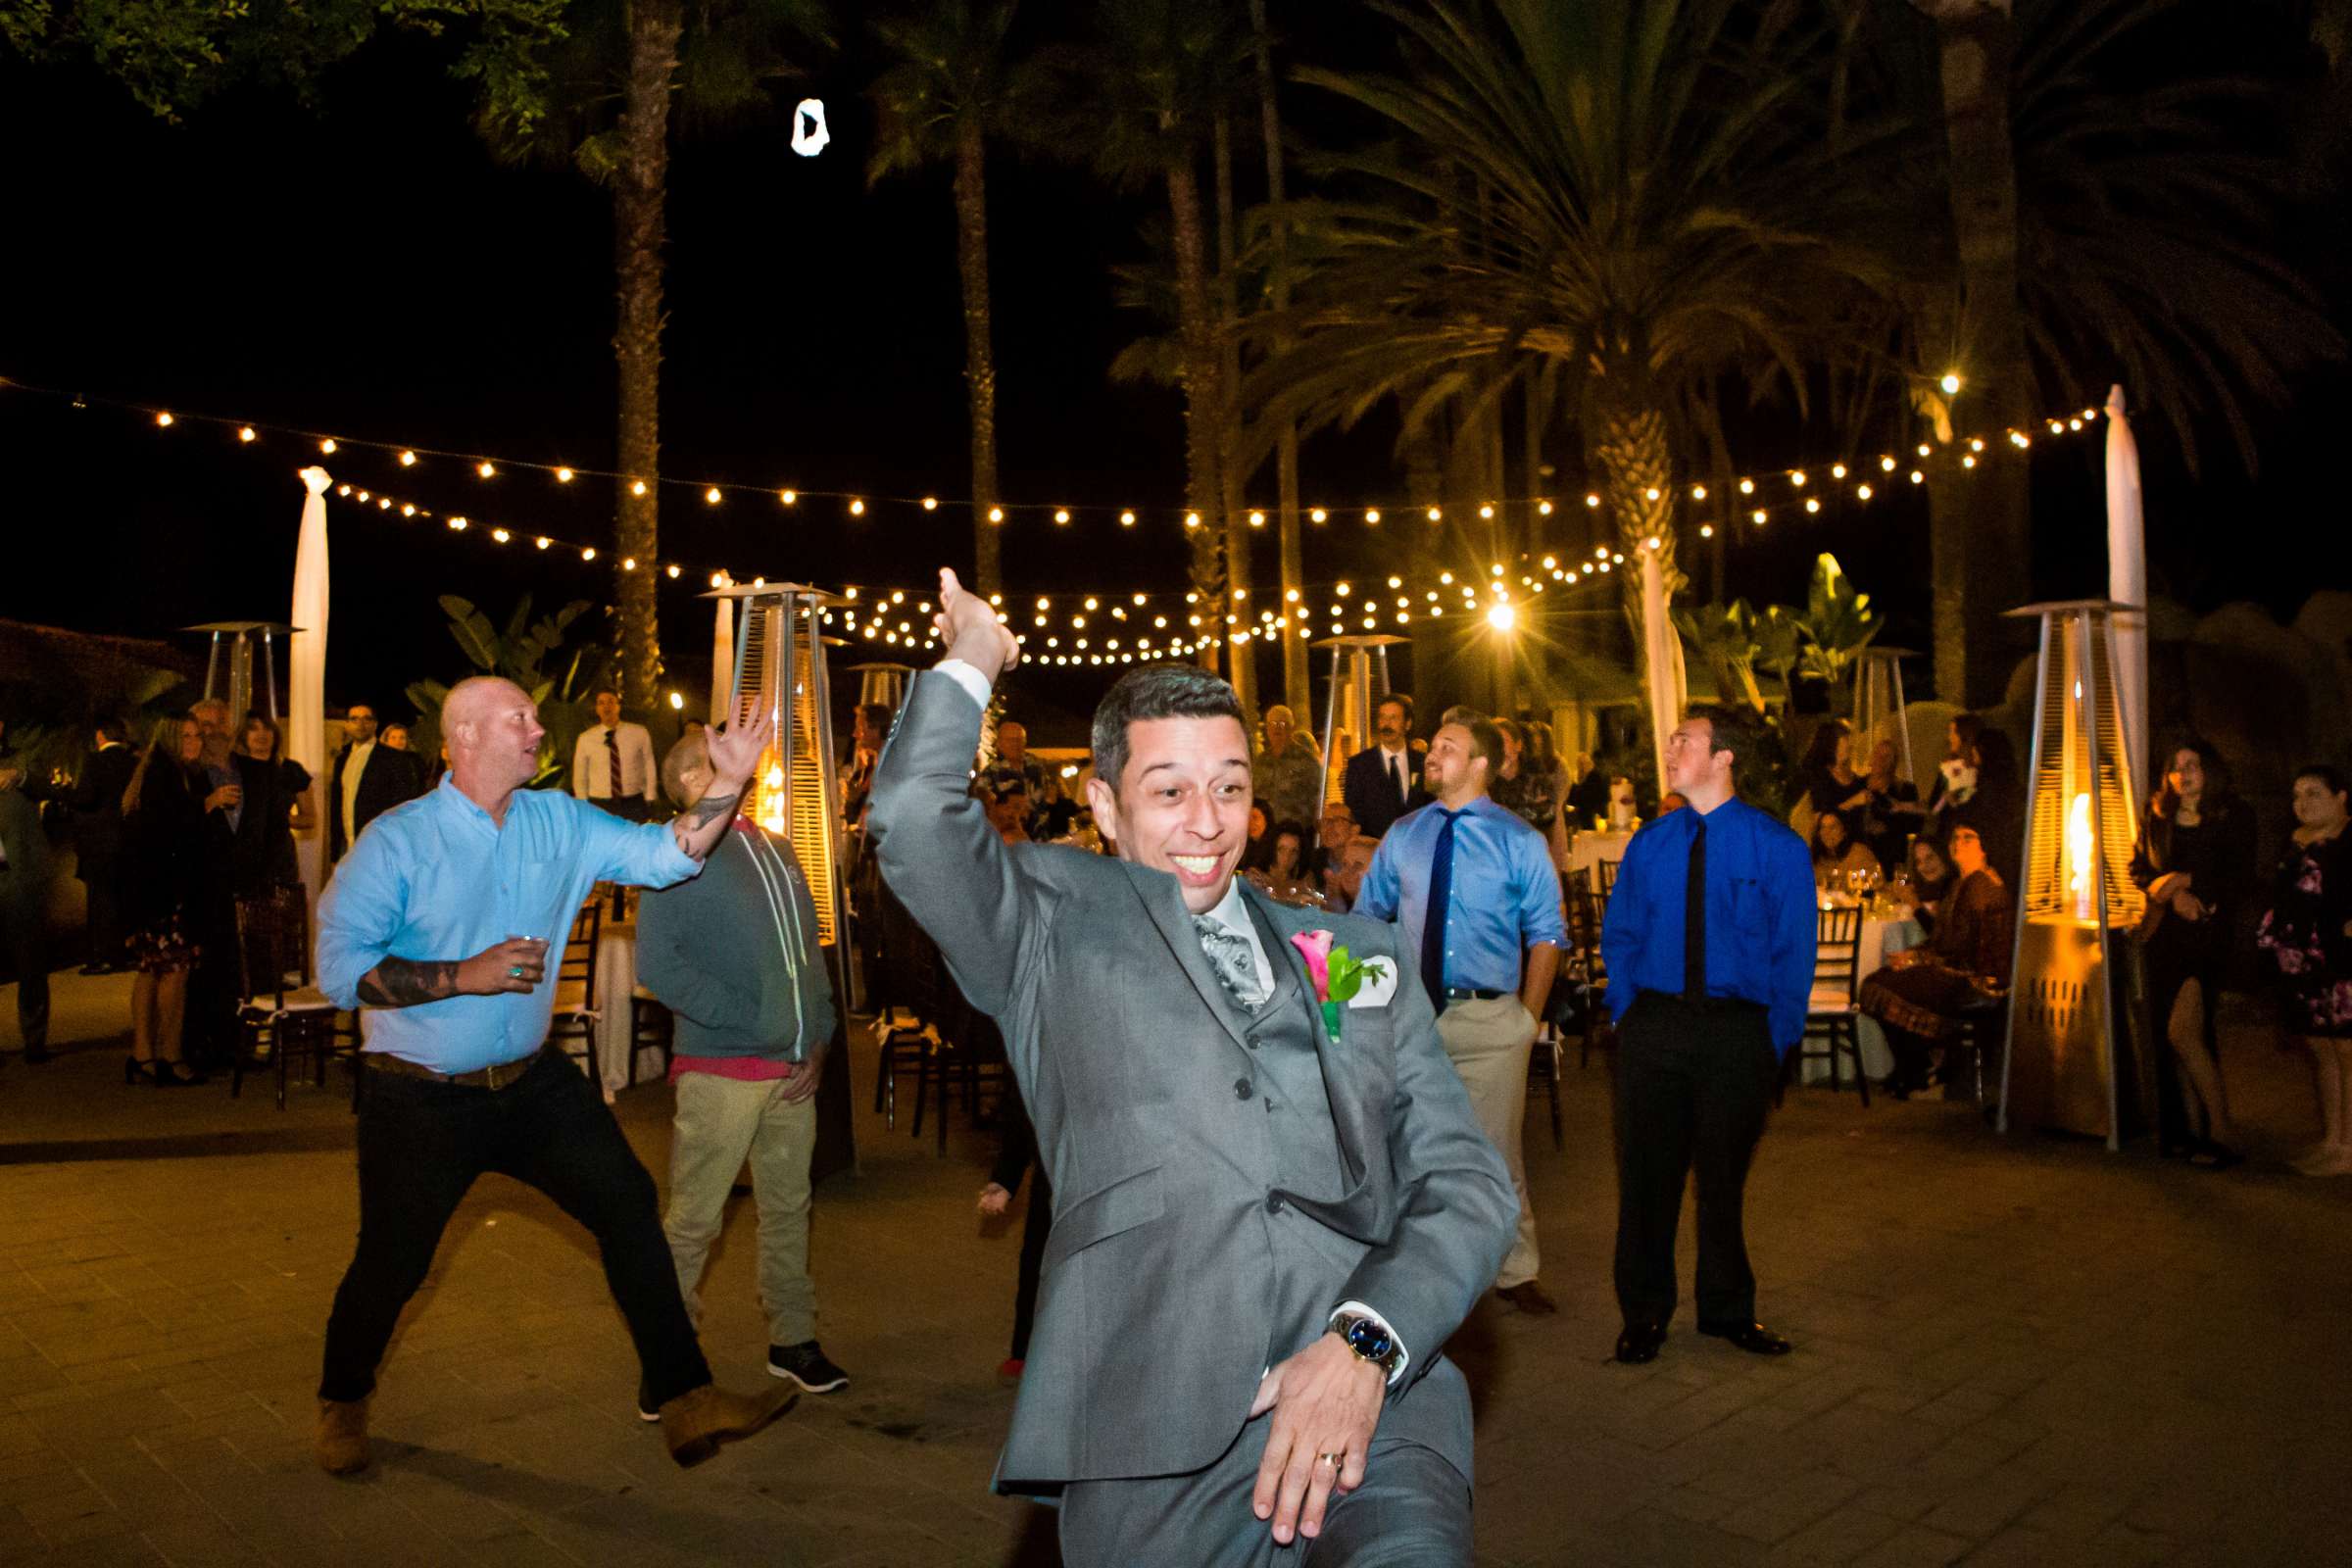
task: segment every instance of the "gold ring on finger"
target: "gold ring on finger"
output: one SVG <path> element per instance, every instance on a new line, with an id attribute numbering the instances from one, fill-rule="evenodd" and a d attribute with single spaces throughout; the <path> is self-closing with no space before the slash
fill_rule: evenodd
<path id="1" fill-rule="evenodd" d="M 1317 1459 L 1319 1463 L 1326 1463 L 1337 1469 L 1343 1466 L 1347 1456 L 1345 1450 L 1336 1452 L 1326 1452 L 1318 1454 Z"/>

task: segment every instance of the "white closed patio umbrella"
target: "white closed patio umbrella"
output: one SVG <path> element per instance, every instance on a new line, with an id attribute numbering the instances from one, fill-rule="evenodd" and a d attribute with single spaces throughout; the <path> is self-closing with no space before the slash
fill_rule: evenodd
<path id="1" fill-rule="evenodd" d="M 315 921 L 317 900 L 324 879 L 324 856 L 327 765 L 323 711 L 323 677 L 327 645 L 329 595 L 328 546 L 325 494 L 332 481 L 327 471 L 316 466 L 300 470 L 306 494 L 298 537 L 290 616 L 291 636 L 287 736 L 287 755 L 311 774 L 314 829 L 297 837 L 298 865 Z"/>
<path id="2" fill-rule="evenodd" d="M 2111 619 L 2117 660 L 2116 682 L 2126 750 L 2134 777 L 2149 777 L 2148 649 L 2144 514 L 2138 454 L 2126 410 L 2124 389 L 2113 384 L 2106 407 L 2109 421 L 2105 453 L 2105 471 L 2110 570 L 2109 599 L 2119 607 Z"/>
<path id="3" fill-rule="evenodd" d="M 1661 796 L 1666 790 L 1664 753 L 1666 738 L 1680 721 L 1687 700 L 1687 675 L 1679 637 L 1669 619 L 1669 601 L 1658 552 L 1647 548 L 1641 551 L 1644 669 L 1644 683 L 1653 729 L 1653 757 Z"/>

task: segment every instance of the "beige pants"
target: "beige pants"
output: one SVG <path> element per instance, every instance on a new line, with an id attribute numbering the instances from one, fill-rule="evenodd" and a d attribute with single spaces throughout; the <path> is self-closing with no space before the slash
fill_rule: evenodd
<path id="1" fill-rule="evenodd" d="M 694 1071 L 677 1079 L 669 1200 L 663 1223 L 687 1312 L 700 1324 L 699 1283 L 710 1249 L 723 1224 L 723 1210 L 736 1175 L 749 1158 L 758 1211 L 758 1274 L 772 1346 L 793 1346 L 815 1338 L 815 1301 L 808 1267 L 810 1164 L 815 1133 L 814 1096 L 794 1103 L 783 1100 L 784 1080 L 753 1083 Z"/>
<path id="2" fill-rule="evenodd" d="M 1461 1000 L 1448 1004 L 1437 1019 L 1440 1037 L 1466 1089 L 1474 1114 L 1506 1162 L 1520 1204 L 1517 1237 L 1495 1279 L 1496 1288 L 1509 1288 L 1537 1277 L 1540 1257 L 1524 1161 L 1523 1131 L 1531 1052 L 1539 1027 L 1513 994 L 1487 1000 Z"/>

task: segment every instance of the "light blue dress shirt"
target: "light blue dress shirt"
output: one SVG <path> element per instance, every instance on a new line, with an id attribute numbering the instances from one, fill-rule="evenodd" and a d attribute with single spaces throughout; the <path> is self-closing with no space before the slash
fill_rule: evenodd
<path id="1" fill-rule="evenodd" d="M 376 817 L 341 861 L 319 901 L 317 969 L 319 986 L 340 1008 L 359 1006 L 358 984 L 386 956 L 413 960 L 464 960 L 512 936 L 545 938 L 551 947 L 545 979 L 530 992 L 460 996 L 401 1008 L 370 1009 L 366 1048 L 451 1074 L 525 1059 L 547 1036 L 555 1001 L 556 966 L 575 915 L 596 881 L 661 888 L 686 879 L 701 869 L 666 825 L 633 824 L 562 793 L 514 791 L 500 826 L 445 775 L 438 789 Z"/>
<path id="2" fill-rule="evenodd" d="M 1446 985 L 1454 988 L 1516 992 L 1521 984 L 1523 950 L 1541 943 L 1566 948 L 1560 886 L 1544 837 L 1515 813 L 1481 795 L 1457 816 L 1446 921 Z M 1383 837 L 1361 886 L 1354 912 L 1399 924 L 1406 963 L 1418 964 L 1434 856 L 1445 818 L 1442 807 L 1432 804 L 1401 816 Z M 1444 1011 L 1445 998 L 1432 998 L 1433 1006 Z"/>

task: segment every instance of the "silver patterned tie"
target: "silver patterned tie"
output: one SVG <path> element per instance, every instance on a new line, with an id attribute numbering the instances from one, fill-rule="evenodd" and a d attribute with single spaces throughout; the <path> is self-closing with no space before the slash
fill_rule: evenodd
<path id="1" fill-rule="evenodd" d="M 1194 922 L 1204 952 L 1219 981 L 1231 996 L 1246 1008 L 1253 1010 L 1264 1003 L 1268 994 L 1259 981 L 1251 946 L 1246 939 L 1209 914 L 1194 915 Z"/>

